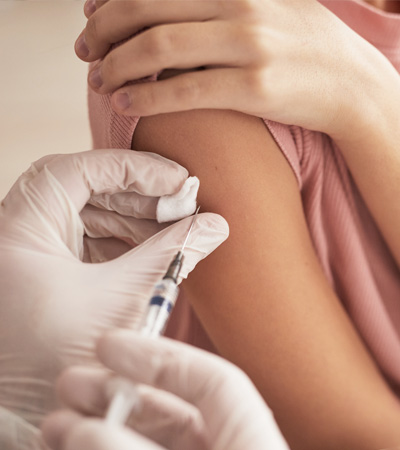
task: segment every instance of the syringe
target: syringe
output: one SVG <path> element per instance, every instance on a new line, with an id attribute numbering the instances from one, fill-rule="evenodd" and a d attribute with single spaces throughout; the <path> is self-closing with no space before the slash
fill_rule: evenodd
<path id="1" fill-rule="evenodd" d="M 157 337 L 163 334 L 169 318 L 179 293 L 178 280 L 184 257 L 183 253 L 196 220 L 200 207 L 198 207 L 194 215 L 183 245 L 170 264 L 162 280 L 156 285 L 148 306 L 147 312 L 140 328 L 140 334 L 153 337 Z M 118 389 L 111 401 L 105 417 L 107 422 L 119 424 L 125 423 L 131 411 L 138 399 L 134 385 L 127 381 L 120 379 Z"/>

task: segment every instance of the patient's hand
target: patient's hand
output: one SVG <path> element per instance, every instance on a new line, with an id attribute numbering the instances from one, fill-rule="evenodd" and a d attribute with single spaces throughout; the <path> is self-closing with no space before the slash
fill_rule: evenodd
<path id="1" fill-rule="evenodd" d="M 100 94 L 112 93 L 112 106 L 120 114 L 144 116 L 176 111 L 211 108 L 236 110 L 288 124 L 293 124 L 339 136 L 348 133 L 365 109 L 365 90 L 381 92 L 382 77 L 390 82 L 395 72 L 392 66 L 381 54 L 317 1 L 303 0 L 234 1 L 226 0 L 191 1 L 110 1 L 96 1 L 96 8 L 86 11 L 88 21 L 75 46 L 77 56 L 86 61 L 98 61 L 89 73 L 89 85 Z M 191 71 L 161 82 L 125 85 L 130 81 L 154 74 L 166 69 L 188 69 Z M 110 52 L 111 45 L 124 41 Z M 204 71 L 194 71 L 199 67 L 204 67 Z"/>

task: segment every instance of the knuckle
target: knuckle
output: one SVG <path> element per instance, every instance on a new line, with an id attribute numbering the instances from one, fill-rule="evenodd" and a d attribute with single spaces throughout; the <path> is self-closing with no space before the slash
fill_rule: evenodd
<path id="1" fill-rule="evenodd" d="M 240 13 L 240 17 L 244 18 L 249 16 L 253 16 L 259 7 L 259 0 L 243 0 L 238 2 L 234 1 L 235 8 L 236 8 L 238 13 Z"/>
<path id="2" fill-rule="evenodd" d="M 262 25 L 254 25 L 248 26 L 244 26 L 240 31 L 240 41 L 244 47 L 245 50 L 253 62 L 260 66 L 266 63 L 271 57 L 270 52 L 270 45 L 269 47 L 270 37 L 268 36 L 268 32 Z"/>
<path id="3" fill-rule="evenodd" d="M 183 434 L 189 430 L 192 434 L 197 435 L 200 439 L 202 432 L 202 423 L 201 418 L 198 411 L 193 410 L 186 410 L 184 414 L 179 418 L 180 420 L 177 425 L 177 429 L 176 431 Z"/>
<path id="4" fill-rule="evenodd" d="M 156 109 L 157 103 L 157 96 L 155 90 L 152 85 L 154 83 L 144 83 L 140 86 L 137 86 L 135 90 L 134 101 L 135 110 L 142 116 L 147 116 L 151 115 Z"/>
<path id="5" fill-rule="evenodd" d="M 270 89 L 271 83 L 268 82 L 268 76 L 267 71 L 258 69 L 248 70 L 247 76 L 245 82 L 250 94 L 256 98 L 261 98 L 266 99 L 270 98 Z"/>
<path id="6" fill-rule="evenodd" d="M 173 55 L 173 50 L 175 46 L 175 42 L 174 35 L 172 31 L 168 31 L 165 27 L 160 26 L 155 29 L 149 30 L 146 37 L 146 41 L 145 50 L 148 56 L 154 60 L 164 68 L 168 67 L 171 62 L 171 58 Z"/>
<path id="7" fill-rule="evenodd" d="M 198 81 L 190 74 L 180 80 L 179 83 L 176 83 L 174 89 L 174 97 L 177 103 L 181 106 L 199 105 L 201 99 L 202 89 Z"/>
<path id="8" fill-rule="evenodd" d="M 129 1 L 123 1 L 119 0 L 115 2 L 113 2 L 113 6 L 117 7 L 118 9 L 119 14 L 123 17 L 124 16 L 131 16 L 131 18 L 133 14 L 135 14 L 139 16 L 140 12 L 140 7 L 143 2 L 139 1 L 133 1 L 127 0 Z"/>

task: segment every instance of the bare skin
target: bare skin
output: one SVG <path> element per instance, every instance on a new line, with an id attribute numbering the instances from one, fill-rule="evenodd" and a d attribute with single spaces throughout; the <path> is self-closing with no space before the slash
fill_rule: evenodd
<path id="1" fill-rule="evenodd" d="M 390 447 L 400 442 L 400 412 L 398 403 L 386 385 L 322 273 L 311 243 L 304 217 L 298 187 L 291 169 L 260 119 L 229 111 L 192 111 L 144 118 L 139 123 L 132 145 L 135 149 L 159 152 L 185 166 L 202 180 L 199 201 L 203 208 L 224 215 L 230 226 L 230 238 L 220 249 L 199 265 L 186 284 L 185 288 L 200 319 L 220 353 L 238 365 L 248 373 L 274 412 L 285 436 L 293 449 L 346 449 L 359 450 Z"/>
<path id="2" fill-rule="evenodd" d="M 387 12 L 399 13 L 400 11 L 400 2 L 397 0 L 363 0 L 367 3 L 368 3 L 377 8 Z"/>

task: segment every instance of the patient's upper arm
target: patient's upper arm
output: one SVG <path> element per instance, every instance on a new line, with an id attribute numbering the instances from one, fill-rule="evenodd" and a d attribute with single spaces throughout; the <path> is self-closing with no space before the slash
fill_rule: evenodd
<path id="1" fill-rule="evenodd" d="M 141 118 L 131 148 L 159 153 L 180 163 L 200 179 L 199 203 L 204 211 L 216 212 L 225 217 L 230 227 L 230 236 L 224 244 L 198 266 L 185 283 L 193 307 L 220 353 L 240 366 L 249 374 L 273 410 L 293 449 L 375 448 L 392 445 L 391 437 L 400 439 L 400 432 L 394 424 L 398 419 L 397 406 L 321 271 L 311 243 L 303 213 L 300 194 L 294 174 L 261 120 L 231 111 L 207 111 L 203 110 Z"/>

